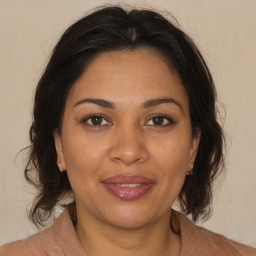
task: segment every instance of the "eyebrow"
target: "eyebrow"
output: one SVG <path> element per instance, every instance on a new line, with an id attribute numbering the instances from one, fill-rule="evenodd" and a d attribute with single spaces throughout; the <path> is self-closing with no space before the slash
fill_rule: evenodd
<path id="1" fill-rule="evenodd" d="M 172 98 L 167 97 L 165 98 L 159 98 L 147 100 L 147 101 L 143 103 L 142 107 L 146 109 L 152 107 L 163 104 L 168 103 L 175 104 L 181 111 L 183 114 L 183 108 L 182 104 L 178 101 Z M 86 103 L 90 103 L 107 108 L 114 109 L 116 108 L 116 105 L 112 102 L 102 99 L 88 98 L 84 98 L 76 103 L 73 107 L 74 108 L 78 106 L 79 105 Z"/>
<path id="2" fill-rule="evenodd" d="M 73 107 L 73 108 L 81 104 L 86 103 L 90 103 L 98 105 L 106 108 L 115 109 L 115 104 L 106 100 L 102 99 L 86 98 L 84 99 L 83 99 L 77 102 Z"/>
<path id="3" fill-rule="evenodd" d="M 182 104 L 178 101 L 172 98 L 167 97 L 165 98 L 159 98 L 147 100 L 143 105 L 143 108 L 148 108 L 162 104 L 166 103 L 170 103 L 174 104 L 179 107 L 182 113 L 183 113 L 183 108 Z"/>

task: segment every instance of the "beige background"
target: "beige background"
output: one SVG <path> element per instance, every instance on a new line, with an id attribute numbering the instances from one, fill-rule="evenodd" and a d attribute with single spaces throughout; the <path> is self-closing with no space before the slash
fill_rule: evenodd
<path id="1" fill-rule="evenodd" d="M 126 3 L 142 6 L 150 6 L 169 11 L 177 18 L 183 29 L 191 35 L 197 43 L 209 65 L 218 88 L 219 98 L 226 108 L 225 130 L 228 134 L 228 147 L 226 175 L 221 177 L 216 184 L 216 190 L 214 200 L 214 212 L 211 220 L 203 224 L 208 228 L 236 240 L 256 247 L 256 138 L 255 134 L 256 124 L 256 97 L 255 90 L 256 74 L 255 70 L 256 58 L 255 54 L 256 38 L 256 0 L 174 0 L 144 1 L 126 1 Z M 50 51 L 65 28 L 91 8 L 106 2 L 98 0 L 0 0 L 0 151 L 0 244 L 25 237 L 35 232 L 26 216 L 26 210 L 33 197 L 33 190 L 23 179 L 24 154 L 16 155 L 19 150 L 29 145 L 28 134 L 31 118 L 33 93 L 40 74 L 47 61 Z M 120 1 L 108 1 L 107 3 L 120 3 Z"/>

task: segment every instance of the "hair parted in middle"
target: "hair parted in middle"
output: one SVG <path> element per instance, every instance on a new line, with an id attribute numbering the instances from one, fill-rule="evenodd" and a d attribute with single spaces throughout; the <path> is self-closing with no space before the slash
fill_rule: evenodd
<path id="1" fill-rule="evenodd" d="M 196 131 L 200 130 L 201 136 L 197 156 L 194 163 L 193 174 L 186 176 L 185 182 L 179 194 L 178 201 L 183 212 L 187 215 L 191 214 L 193 220 L 196 221 L 200 218 L 205 219 L 209 217 L 212 194 L 212 183 L 217 174 L 223 169 L 223 156 L 224 138 L 222 129 L 217 121 L 216 96 L 215 87 L 209 70 L 200 52 L 188 35 L 181 30 L 171 15 L 173 22 L 169 21 L 160 14 L 151 10 L 125 9 L 119 6 L 111 6 L 100 8 L 85 16 L 69 27 L 62 36 L 53 51 L 48 64 L 37 86 L 34 102 L 33 121 L 30 131 L 31 148 L 29 158 L 25 172 L 26 179 L 38 188 L 38 195 L 30 212 L 30 218 L 38 226 L 42 225 L 51 215 L 54 208 L 63 197 L 72 190 L 66 172 L 60 172 L 56 163 L 57 159 L 53 135 L 57 128 L 61 132 L 63 115 L 66 99 L 70 89 L 90 64 L 102 52 L 122 50 L 131 51 L 145 47 L 162 55 L 170 66 L 179 76 L 188 96 L 190 116 L 193 136 L 198 136 Z M 36 173 L 37 178 L 29 174 Z"/>

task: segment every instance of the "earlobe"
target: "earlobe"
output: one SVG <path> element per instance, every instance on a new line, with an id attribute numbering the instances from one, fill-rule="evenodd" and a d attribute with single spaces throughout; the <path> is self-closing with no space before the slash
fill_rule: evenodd
<path id="1" fill-rule="evenodd" d="M 66 170 L 66 167 L 64 158 L 62 145 L 61 136 L 58 130 L 54 130 L 53 134 L 55 145 L 56 152 L 57 156 L 57 163 L 56 163 L 58 167 L 61 172 Z"/>

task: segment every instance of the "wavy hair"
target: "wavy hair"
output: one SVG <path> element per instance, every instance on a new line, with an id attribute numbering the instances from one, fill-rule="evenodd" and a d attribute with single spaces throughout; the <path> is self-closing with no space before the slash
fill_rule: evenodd
<path id="1" fill-rule="evenodd" d="M 94 58 L 102 52 L 120 50 L 134 50 L 141 47 L 150 48 L 160 53 L 177 72 L 188 95 L 191 122 L 194 136 L 197 128 L 201 130 L 201 136 L 197 156 L 194 164 L 193 175 L 187 176 L 178 197 L 181 210 L 184 214 L 192 216 L 194 222 L 200 218 L 205 219 L 210 216 L 211 210 L 212 188 L 213 180 L 223 168 L 223 158 L 224 138 L 222 129 L 217 121 L 216 92 L 213 80 L 209 70 L 200 52 L 190 37 L 180 29 L 175 19 L 171 16 L 172 22 L 168 20 L 160 14 L 151 10 L 125 9 L 119 6 L 111 6 L 109 7 L 102 7 L 83 17 L 72 25 L 66 30 L 53 50 L 48 64 L 38 83 L 34 99 L 33 120 L 30 130 L 31 147 L 25 173 L 26 179 L 38 189 L 38 194 L 30 211 L 29 218 L 38 226 L 43 226 L 47 219 L 51 216 L 56 205 L 67 195 L 72 191 L 66 172 L 60 172 L 56 164 L 57 157 L 54 143 L 53 132 L 56 128 L 61 128 L 62 120 L 66 98 L 70 89 Z"/>

